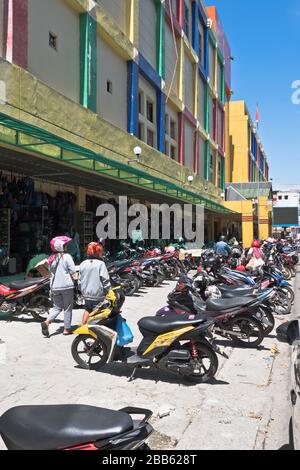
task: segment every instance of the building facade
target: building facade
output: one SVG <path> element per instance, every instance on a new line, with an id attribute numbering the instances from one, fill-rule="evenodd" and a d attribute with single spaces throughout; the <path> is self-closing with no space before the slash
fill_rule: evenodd
<path id="1" fill-rule="evenodd" d="M 256 238 L 267 239 L 272 233 L 272 185 L 269 181 L 269 165 L 267 157 L 261 141 L 258 134 L 257 126 L 254 124 L 246 104 L 244 101 L 228 101 L 229 135 L 227 149 L 226 196 L 227 201 L 226 203 L 227 207 L 241 211 L 243 223 L 243 241 L 245 246 L 250 246 L 252 240 Z"/>
<path id="2" fill-rule="evenodd" d="M 226 86 L 230 72 L 223 55 L 226 48 L 218 36 L 202 2 L 189 0 L 45 0 L 0 0 L 0 50 L 2 58 L 0 62 L 0 76 L 2 95 L 0 107 L 0 168 L 8 179 L 31 177 L 35 182 L 35 192 L 46 193 L 53 198 L 58 194 L 73 194 L 75 212 L 70 219 L 76 223 L 94 211 L 97 199 L 107 200 L 126 193 L 135 200 L 203 204 L 206 210 L 206 239 L 213 239 L 239 221 L 239 216 L 223 206 L 222 196 L 225 186 L 226 104 Z M 142 148 L 142 159 L 138 162 L 132 162 L 133 148 L 138 145 Z M 47 197 L 43 196 L 45 200 L 41 205 L 47 209 Z"/>
<path id="3" fill-rule="evenodd" d="M 293 187 L 289 188 L 287 187 L 279 190 L 274 191 L 273 196 L 274 221 L 274 225 L 273 227 L 275 236 L 283 234 L 281 233 L 288 232 L 294 234 L 292 235 L 300 234 L 300 187 Z"/>

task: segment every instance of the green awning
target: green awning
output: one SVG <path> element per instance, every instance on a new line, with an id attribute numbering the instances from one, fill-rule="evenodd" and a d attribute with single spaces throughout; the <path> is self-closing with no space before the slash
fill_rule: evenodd
<path id="1" fill-rule="evenodd" d="M 185 203 L 199 204 L 212 211 L 223 214 L 233 214 L 234 212 L 215 202 L 204 197 L 200 194 L 168 181 L 154 176 L 146 172 L 120 162 L 111 159 L 101 154 L 68 141 L 37 127 L 23 122 L 2 113 L 0 113 L 0 142 L 14 146 L 20 149 L 29 150 L 39 155 L 48 157 L 50 159 L 63 162 L 82 170 L 88 170 L 100 175 L 104 175 L 114 179 L 134 185 L 143 189 L 149 190 L 175 198 Z"/>

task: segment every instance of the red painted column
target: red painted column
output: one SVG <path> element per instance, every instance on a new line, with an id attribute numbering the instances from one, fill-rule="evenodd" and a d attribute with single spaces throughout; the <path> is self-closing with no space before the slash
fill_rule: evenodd
<path id="1" fill-rule="evenodd" d="M 185 0 L 178 0 L 178 18 L 179 24 L 182 29 L 183 26 L 183 1 Z"/>
<path id="2" fill-rule="evenodd" d="M 23 68 L 27 68 L 28 60 L 28 0 L 4 0 L 3 22 L 4 20 L 3 29 L 3 52 L 4 58 L 10 62 L 20 66 Z"/>

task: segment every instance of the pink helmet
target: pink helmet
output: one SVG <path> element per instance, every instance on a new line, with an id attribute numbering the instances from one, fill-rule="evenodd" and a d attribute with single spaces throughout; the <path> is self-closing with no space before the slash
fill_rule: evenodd
<path id="1" fill-rule="evenodd" d="M 63 253 L 64 249 L 64 246 L 72 240 L 70 237 L 64 236 L 60 236 L 53 238 L 50 242 L 50 246 L 52 251 L 55 253 Z"/>
<path id="2" fill-rule="evenodd" d="M 155 248 L 157 249 L 154 249 L 155 254 L 157 255 L 161 255 L 161 250 L 159 248 Z"/>
<path id="3" fill-rule="evenodd" d="M 176 248 L 172 246 L 170 246 L 166 248 L 166 253 L 170 253 L 172 254 L 176 252 Z"/>

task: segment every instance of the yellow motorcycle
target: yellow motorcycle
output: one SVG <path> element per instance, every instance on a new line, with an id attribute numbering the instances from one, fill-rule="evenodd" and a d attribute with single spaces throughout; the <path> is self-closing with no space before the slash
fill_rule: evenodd
<path id="1" fill-rule="evenodd" d="M 214 378 L 218 368 L 218 359 L 216 353 L 227 356 L 215 345 L 211 331 L 214 324 L 214 320 L 207 320 L 204 316 L 172 315 L 161 317 L 145 317 L 138 322 L 138 326 L 143 338 L 137 348 L 118 346 L 118 335 L 116 326 L 120 312 L 120 305 L 122 301 L 120 297 L 120 290 L 117 288 L 109 293 L 103 304 L 99 305 L 95 311 L 90 314 L 88 324 L 80 327 L 73 333 L 78 335 L 72 343 L 72 355 L 75 361 L 81 368 L 99 370 L 107 364 L 118 362 L 123 363 L 131 367 L 133 371 L 129 380 L 133 380 L 137 369 L 153 367 L 168 372 L 197 383 L 204 383 Z"/>

